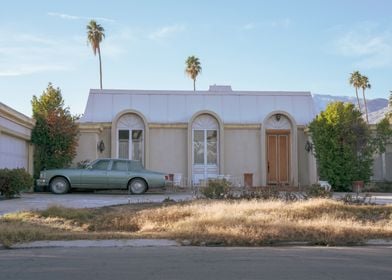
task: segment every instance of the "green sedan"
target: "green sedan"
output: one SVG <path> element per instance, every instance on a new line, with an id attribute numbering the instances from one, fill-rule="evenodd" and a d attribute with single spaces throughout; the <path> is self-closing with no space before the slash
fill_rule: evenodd
<path id="1" fill-rule="evenodd" d="M 69 192 L 72 188 L 89 189 L 127 189 L 134 194 L 141 194 L 152 188 L 163 188 L 167 185 L 168 176 L 163 173 L 148 170 L 143 168 L 142 164 L 138 161 L 118 159 L 98 159 L 88 164 L 84 169 L 58 169 L 44 170 L 40 172 L 40 177 L 37 181 L 37 186 L 44 187 L 49 186 L 51 191 L 56 194 L 63 194 Z"/>

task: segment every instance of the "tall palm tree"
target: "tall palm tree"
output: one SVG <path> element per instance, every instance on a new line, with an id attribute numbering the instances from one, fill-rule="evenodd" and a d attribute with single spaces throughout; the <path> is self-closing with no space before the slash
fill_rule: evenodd
<path id="1" fill-rule="evenodd" d="M 361 86 L 363 95 L 365 111 L 367 123 L 369 123 L 368 117 L 367 104 L 365 94 L 365 90 L 371 88 L 368 77 L 363 75 L 360 80 L 361 82 Z"/>
<path id="2" fill-rule="evenodd" d="M 200 63 L 199 58 L 198 58 L 194 56 L 189 56 L 186 60 L 185 65 L 186 63 L 185 73 L 193 80 L 193 84 L 194 92 L 196 89 L 195 84 L 197 76 L 202 72 L 202 68 Z"/>
<path id="3" fill-rule="evenodd" d="M 358 88 L 362 87 L 361 86 L 361 77 L 362 77 L 359 71 L 356 71 L 352 73 L 349 79 L 350 86 L 351 84 L 355 89 L 357 100 L 359 110 L 361 111 L 360 101 L 358 95 Z"/>
<path id="4" fill-rule="evenodd" d="M 98 52 L 100 71 L 100 89 L 102 89 L 102 64 L 101 59 L 100 44 L 103 39 L 105 36 L 104 31 L 105 31 L 103 27 L 94 20 L 91 20 L 87 26 L 87 34 L 88 42 L 92 47 L 94 55 Z"/>

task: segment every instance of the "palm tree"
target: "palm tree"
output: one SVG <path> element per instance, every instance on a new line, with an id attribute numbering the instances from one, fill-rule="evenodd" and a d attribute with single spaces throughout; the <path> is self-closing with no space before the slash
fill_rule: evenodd
<path id="1" fill-rule="evenodd" d="M 100 89 L 102 89 L 102 64 L 101 59 L 100 44 L 103 39 L 105 36 L 104 31 L 105 31 L 103 27 L 94 20 L 91 20 L 87 26 L 87 32 L 88 42 L 92 47 L 94 55 L 98 52 L 99 59 L 100 73 Z"/>
<path id="2" fill-rule="evenodd" d="M 367 104 L 365 96 L 365 90 L 371 88 L 371 86 L 369 82 L 369 80 L 367 76 L 361 76 L 360 82 L 361 80 L 361 86 L 363 94 L 364 103 L 366 118 L 368 124 L 369 122 L 368 117 Z"/>
<path id="3" fill-rule="evenodd" d="M 199 58 L 198 58 L 194 56 L 189 56 L 186 61 L 185 63 L 186 65 L 185 71 L 188 76 L 193 80 L 193 85 L 194 91 L 196 90 L 195 85 L 196 79 L 198 75 L 202 72 L 202 68 L 200 63 Z"/>
<path id="4" fill-rule="evenodd" d="M 361 111 L 360 101 L 358 95 L 358 88 L 362 87 L 361 86 L 361 77 L 362 77 L 359 71 L 352 72 L 349 80 L 350 85 L 354 86 L 356 94 L 358 106 L 359 110 Z"/>

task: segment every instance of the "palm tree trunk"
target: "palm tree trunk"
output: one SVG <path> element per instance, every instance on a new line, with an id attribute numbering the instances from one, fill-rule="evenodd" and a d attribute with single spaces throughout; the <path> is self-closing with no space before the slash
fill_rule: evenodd
<path id="1" fill-rule="evenodd" d="M 365 96 L 365 89 L 363 89 L 363 96 L 365 109 L 366 119 L 366 120 L 369 125 L 368 115 L 367 104 Z"/>
<path id="2" fill-rule="evenodd" d="M 358 90 L 357 87 L 355 88 L 357 100 L 359 111 L 362 112 L 361 109 L 360 102 L 358 94 Z"/>
<path id="3" fill-rule="evenodd" d="M 102 91 L 102 65 L 101 58 L 100 47 L 98 44 L 98 54 L 99 58 L 100 74 L 100 88 Z"/>
<path id="4" fill-rule="evenodd" d="M 193 79 L 193 84 L 194 92 L 196 90 L 195 85 L 195 83 L 196 79 Z"/>

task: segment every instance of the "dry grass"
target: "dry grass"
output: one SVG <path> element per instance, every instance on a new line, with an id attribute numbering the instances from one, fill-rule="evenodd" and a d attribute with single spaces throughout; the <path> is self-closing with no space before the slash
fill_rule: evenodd
<path id="1" fill-rule="evenodd" d="M 59 207 L 52 207 L 44 211 L 10 214 L 0 219 L 0 243 L 8 245 L 16 242 L 36 240 L 71 239 L 132 238 L 166 238 L 180 240 L 189 240 L 191 244 L 255 246 L 276 244 L 280 242 L 303 241 L 310 244 L 327 245 L 343 245 L 358 244 L 369 239 L 381 238 L 392 239 L 392 206 L 368 206 L 346 205 L 340 202 L 324 199 L 312 200 L 288 203 L 279 201 L 200 201 L 170 204 L 145 204 L 129 205 L 96 209 L 70 209 Z"/>

